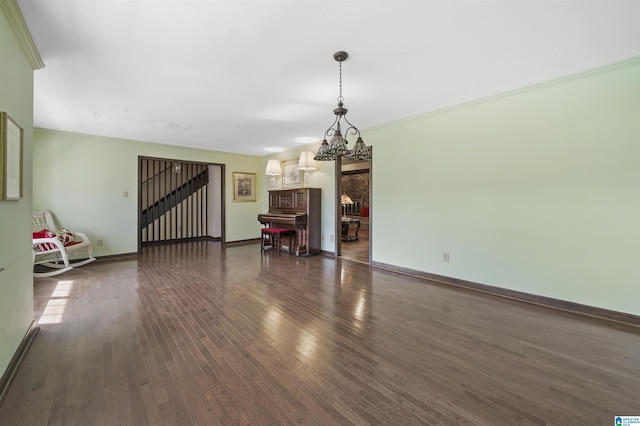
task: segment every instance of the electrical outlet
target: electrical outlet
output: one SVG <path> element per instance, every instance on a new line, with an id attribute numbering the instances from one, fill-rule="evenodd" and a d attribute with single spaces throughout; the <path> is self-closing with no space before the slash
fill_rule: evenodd
<path id="1" fill-rule="evenodd" d="M 443 262 L 447 262 L 447 264 L 450 260 L 450 254 L 448 252 L 444 252 L 443 255 Z"/>
<path id="2" fill-rule="evenodd" d="M 96 246 L 100 247 L 103 246 L 103 241 L 102 239 L 98 239 L 96 242 Z"/>
<path id="3" fill-rule="evenodd" d="M 128 198 L 129 194 L 128 191 L 124 191 L 123 194 L 123 198 Z"/>
<path id="4" fill-rule="evenodd" d="M 324 241 L 325 237 L 325 236 L 323 233 L 321 236 L 321 240 Z"/>
<path id="5" fill-rule="evenodd" d="M 330 235 L 330 242 L 334 242 L 334 235 Z"/>

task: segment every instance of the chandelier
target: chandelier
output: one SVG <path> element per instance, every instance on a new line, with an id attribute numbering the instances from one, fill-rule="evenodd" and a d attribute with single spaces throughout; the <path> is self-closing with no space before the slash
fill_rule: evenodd
<path id="1" fill-rule="evenodd" d="M 320 147 L 314 159 L 320 161 L 330 161 L 334 160 L 339 156 L 345 156 L 350 159 L 355 160 L 371 160 L 371 155 L 369 150 L 364 143 L 357 128 L 347 120 L 346 115 L 348 110 L 343 107 L 342 84 L 342 62 L 348 58 L 347 52 L 339 51 L 334 54 L 334 58 L 339 64 L 339 91 L 338 104 L 337 108 L 333 111 L 336 117 L 333 123 L 325 133 Z M 348 134 L 357 135 L 357 139 L 353 149 L 349 150 L 347 146 L 348 142 L 345 138 Z M 346 129 L 343 137 L 341 129 L 341 122 L 342 118 L 348 127 Z M 330 142 L 326 142 L 328 137 L 331 137 Z"/>

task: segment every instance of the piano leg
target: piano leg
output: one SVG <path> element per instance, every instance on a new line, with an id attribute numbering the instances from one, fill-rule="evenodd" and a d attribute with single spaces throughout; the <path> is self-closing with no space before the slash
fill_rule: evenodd
<path id="1" fill-rule="evenodd" d="M 302 240 L 303 242 L 302 235 L 302 230 L 298 228 L 297 230 L 296 228 L 295 247 L 295 252 L 296 256 L 300 256 L 300 244 Z"/>

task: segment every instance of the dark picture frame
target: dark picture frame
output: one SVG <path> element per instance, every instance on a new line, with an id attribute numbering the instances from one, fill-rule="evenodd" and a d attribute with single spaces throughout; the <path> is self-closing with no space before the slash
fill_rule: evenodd
<path id="1" fill-rule="evenodd" d="M 17 122 L 11 118 L 7 112 L 0 112 L 0 198 L 2 200 L 20 200 L 23 196 L 23 168 L 24 132 L 23 128 L 19 126 Z"/>
<path id="2" fill-rule="evenodd" d="M 256 173 L 233 172 L 233 192 L 234 202 L 255 202 L 257 189 L 256 184 Z"/>

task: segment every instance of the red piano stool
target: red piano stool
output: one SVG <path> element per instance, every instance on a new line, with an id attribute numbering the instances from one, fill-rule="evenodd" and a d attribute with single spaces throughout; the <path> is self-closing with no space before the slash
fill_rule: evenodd
<path id="1" fill-rule="evenodd" d="M 262 228 L 261 251 L 264 252 L 265 247 L 265 243 L 267 240 L 273 249 L 277 251 L 278 256 L 280 255 L 281 245 L 281 240 L 283 235 L 289 235 L 289 247 L 290 253 L 293 253 L 294 246 L 292 244 L 293 238 L 296 234 L 295 230 L 282 228 L 272 227 L 268 227 L 266 228 Z"/>

